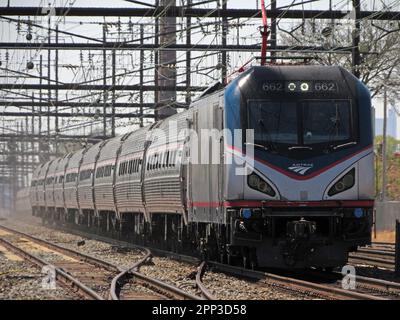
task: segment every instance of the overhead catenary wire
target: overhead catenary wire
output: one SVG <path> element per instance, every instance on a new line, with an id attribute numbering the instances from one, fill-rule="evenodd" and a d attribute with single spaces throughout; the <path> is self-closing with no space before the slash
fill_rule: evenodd
<path id="1" fill-rule="evenodd" d="M 73 78 L 74 82 L 81 83 L 92 83 L 98 81 L 96 77 L 96 69 L 88 69 L 87 67 L 88 65 L 82 63 L 79 66 Z M 135 75 L 142 70 L 147 72 L 153 70 L 151 69 L 158 66 L 155 65 L 153 66 L 148 63 L 142 68 L 134 68 L 134 70 L 129 70 L 126 72 L 120 72 L 115 75 L 117 81 L 121 81 L 122 85 L 127 85 L 133 83 L 137 83 Z M 205 62 L 204 68 L 195 69 L 195 62 L 190 69 L 191 74 L 197 75 L 201 74 L 202 70 L 203 69 L 208 70 L 212 70 L 212 66 L 207 66 L 208 58 L 215 57 L 218 55 L 218 52 L 206 52 L 202 55 L 196 56 L 196 62 L 201 63 Z M 95 91 L 85 93 L 77 94 L 73 94 L 73 90 L 68 90 L 62 93 L 68 94 L 68 101 L 83 100 L 89 100 L 94 98 L 98 96 L 99 92 Z M 293 2 L 285 8 L 285 12 L 292 9 L 296 6 L 303 5 L 309 3 L 316 2 L 318 1 L 308 1 L 304 0 L 301 2 Z M 116 99 L 120 99 L 126 101 L 131 101 L 127 98 L 135 98 L 129 93 L 120 92 L 122 93 L 116 96 Z M 376 13 L 366 17 L 362 18 L 356 21 L 364 22 L 372 18 L 380 16 Z M 213 36 L 214 40 L 210 40 L 209 44 L 219 41 L 220 34 L 216 31 Z M 386 10 L 391 10 L 394 6 L 398 4 L 398 1 L 391 1 L 385 9 Z M 18 91 L 18 95 L 24 95 L 24 91 L 18 89 L 18 85 L 16 85 L 15 90 L 8 90 L 8 93 Z M 45 96 L 40 99 L 37 95 L 32 99 L 39 101 L 46 101 L 50 103 L 49 99 Z M 202 33 L 200 25 L 196 25 L 197 30 L 194 28 L 192 29 L 193 33 L 198 32 L 198 35 Z M 176 60 L 177 68 L 180 63 L 183 63 L 187 60 L 183 59 L 178 59 L 178 56 Z M 152 32 L 152 27 L 149 23 L 145 28 L 149 34 Z M 248 33 L 251 37 L 255 37 L 258 35 L 258 31 L 253 31 Z M 146 41 L 151 41 L 154 37 L 159 35 L 150 35 L 145 37 Z M 96 56 L 93 62 L 94 65 L 99 65 L 99 61 L 100 57 Z M 132 42 L 141 41 L 137 37 L 136 39 L 124 41 L 120 41 L 120 43 L 125 43 L 129 41 L 134 41 Z M 122 60 L 117 63 L 123 63 L 123 55 L 117 55 L 117 60 L 120 59 Z M 90 100 L 92 101 L 87 101 L 87 106 L 90 107 L 94 104 L 94 100 Z M 283 20 L 284 12 L 278 18 L 278 23 Z M 177 78 L 181 77 L 186 74 L 184 73 L 177 72 Z M 143 113 L 150 113 L 154 111 L 151 109 L 145 109 Z M 58 108 L 59 111 L 71 109 L 70 107 Z M 165 49 L 168 45 L 160 46 L 158 51 Z M 288 53 L 292 52 L 290 47 L 282 53 Z M 340 5 L 346 5 L 346 1 L 339 1 Z M 151 83 L 152 79 L 146 80 L 142 83 Z M 211 25 L 211 22 L 206 21 L 202 24 L 204 25 L 208 24 Z M 181 32 L 188 30 L 184 28 L 182 28 L 178 31 Z M 150 53 L 144 58 L 149 59 L 152 53 Z M 66 101 L 64 95 L 59 101 Z M 228 19 L 229 22 L 234 22 L 235 19 Z M 200 17 L 203 22 L 207 17 Z M 149 94 L 146 99 L 151 99 L 151 94 Z M 19 71 L 23 72 L 22 68 L 13 71 Z M 170 107 L 173 104 L 168 104 L 164 107 Z M 148 17 L 142 17 L 139 21 L 143 19 L 150 18 Z M 318 19 L 318 14 L 312 19 Z M 23 83 L 28 80 L 24 80 L 17 83 Z M 33 98 L 28 95 L 25 95 L 29 99 Z M 107 77 L 109 80 L 112 76 L 108 75 Z M 241 19 L 241 22 L 244 23 L 245 19 Z M 45 43 L 47 39 L 43 39 L 43 43 Z M 118 45 L 114 50 L 118 51 Z M 240 55 L 239 59 L 245 59 Z M 191 61 L 195 61 L 193 57 L 192 57 Z M 362 1 L 362 4 L 367 2 L 366 1 Z M 219 24 L 221 22 L 217 21 L 215 22 Z M 178 100 L 173 103 L 179 103 Z M 250 17 L 247 21 L 251 21 Z M 332 51 L 336 50 L 332 47 Z M 36 53 L 40 52 L 40 48 Z M 194 81 L 198 81 L 197 77 Z M 105 102 L 109 104 L 109 100 Z M 196 3 L 191 4 L 196 6 Z M 181 54 L 180 57 L 181 57 L 185 54 Z M 219 71 L 215 68 L 216 72 Z M 152 10 L 149 8 L 149 12 Z M 105 20 L 104 23 L 108 23 Z M 295 46 L 291 47 L 295 49 Z M 52 130 L 49 127 L 48 130 Z M 110 91 L 108 89 L 107 93 Z M 110 22 L 111 25 L 113 22 Z M 24 53 L 25 56 L 27 53 Z M 4 90 L 1 91 L 5 92 Z"/>

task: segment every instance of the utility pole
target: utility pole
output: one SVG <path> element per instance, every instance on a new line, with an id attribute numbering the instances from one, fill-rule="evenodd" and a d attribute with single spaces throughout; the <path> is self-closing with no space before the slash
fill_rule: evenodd
<path id="1" fill-rule="evenodd" d="M 115 94 L 116 76 L 116 51 L 114 48 L 112 51 L 112 96 L 112 109 L 111 128 L 111 136 L 114 137 L 115 135 L 115 103 L 116 98 Z"/>
<path id="2" fill-rule="evenodd" d="M 157 86 L 165 86 L 174 88 L 176 85 L 176 51 L 172 50 L 159 50 L 159 64 L 156 66 L 158 82 Z M 156 38 L 159 37 L 159 43 L 161 47 L 164 46 L 176 44 L 176 17 L 169 17 L 164 13 L 159 19 L 159 35 L 156 35 Z M 170 89 L 166 90 L 164 89 L 158 91 L 158 104 L 155 111 L 157 121 L 176 113 L 176 109 L 170 106 L 170 105 L 175 103 L 176 99 L 176 89 Z M 176 6 L 176 0 L 159 0 L 160 6 L 167 10 L 167 8 Z"/>
<path id="3" fill-rule="evenodd" d="M 144 65 L 144 51 L 142 48 L 140 51 L 140 70 L 139 74 L 140 82 L 140 86 L 142 87 L 144 83 L 144 69 L 143 71 Z M 143 127 L 143 105 L 144 101 L 143 90 L 140 90 L 139 94 L 140 100 L 140 127 Z M 143 45 L 144 43 L 144 25 L 140 23 L 140 44 Z"/>
<path id="4" fill-rule="evenodd" d="M 400 276 L 400 220 L 396 219 L 395 236 L 395 274 L 398 276 Z"/>
<path id="5" fill-rule="evenodd" d="M 191 54 L 190 50 L 187 50 L 186 53 L 186 96 L 185 100 L 188 106 L 190 104 L 191 100 L 190 90 L 191 80 Z M 190 31 L 191 25 L 191 18 L 189 15 L 186 19 L 186 44 L 189 46 L 191 42 L 191 29 Z M 191 0 L 187 0 L 187 6 L 190 7 L 191 5 Z"/>
<path id="6" fill-rule="evenodd" d="M 270 46 L 272 50 L 275 50 L 276 49 L 277 41 L 277 21 L 275 17 L 271 19 L 271 44 Z M 277 6 L 277 0 L 271 0 L 271 11 L 276 10 Z M 271 51 L 270 56 L 271 54 L 271 57 L 275 57 L 276 53 L 275 51 Z M 273 58 L 272 58 L 271 62 L 273 63 L 277 61 Z"/>
<path id="7" fill-rule="evenodd" d="M 29 155 L 26 154 L 26 153 L 29 149 L 28 144 L 29 143 L 24 141 L 21 145 L 23 156 L 23 161 L 27 163 L 31 160 Z M 28 165 L 24 165 L 23 167 L 23 171 L 22 175 L 23 183 L 22 187 L 27 187 L 28 185 L 28 174 L 29 170 L 28 169 Z M 24 134 L 29 134 L 29 118 L 27 115 L 25 118 L 25 125 Z"/>
<path id="8" fill-rule="evenodd" d="M 387 88 L 385 83 L 384 88 L 384 111 L 383 126 L 383 130 L 382 151 L 382 183 L 381 200 L 384 201 L 386 200 L 386 190 L 387 180 L 386 178 L 387 162 L 386 152 L 387 146 L 386 136 L 387 132 Z"/>
<path id="9" fill-rule="evenodd" d="M 58 109 L 58 103 L 59 93 L 57 88 L 55 91 L 55 132 L 56 136 L 55 141 L 55 152 L 58 153 L 58 141 L 57 137 L 59 132 L 59 128 Z M 55 49 L 55 80 L 58 85 L 59 73 L 59 67 L 58 63 L 59 59 L 59 51 Z M 57 45 L 58 43 L 58 36 L 59 38 L 58 29 L 58 23 L 56 26 L 56 37 L 55 39 Z"/>
<path id="10" fill-rule="evenodd" d="M 358 78 L 360 77 L 360 73 L 359 68 L 361 60 L 360 57 L 359 42 L 360 44 L 360 21 L 361 9 L 360 0 L 352 0 L 353 6 L 354 29 L 353 31 L 352 38 L 352 73 Z"/>
<path id="11" fill-rule="evenodd" d="M 159 39 L 160 19 L 157 14 L 155 19 L 154 34 L 155 32 L 154 41 L 155 48 L 154 51 L 154 84 L 155 88 L 154 93 L 154 100 L 155 108 L 154 112 L 156 122 L 158 119 L 158 114 L 157 109 L 159 101 L 159 89 L 158 91 L 159 81 L 158 71 L 159 65 L 159 52 L 158 48 L 159 44 Z M 160 0 L 155 0 L 155 4 L 157 8 L 160 4 Z"/>
<path id="12" fill-rule="evenodd" d="M 335 27 L 334 19 L 333 18 L 330 20 L 331 36 L 334 33 Z M 332 63 L 332 55 L 330 52 L 328 55 L 328 62 L 330 66 Z M 332 0 L 329 0 L 329 11 L 332 11 Z M 330 46 L 332 45 L 332 41 L 330 41 Z"/>
<path id="13" fill-rule="evenodd" d="M 31 126 L 31 135 L 34 136 L 35 132 L 35 108 L 34 104 L 35 100 L 35 96 L 33 92 L 32 95 L 32 109 Z M 33 140 L 31 140 L 30 147 L 32 152 L 36 151 L 35 150 L 35 144 Z M 34 158 L 35 160 L 35 156 L 32 156 L 32 162 Z M 28 134 L 28 131 L 27 132 Z"/>
<path id="14" fill-rule="evenodd" d="M 51 104 L 52 93 L 50 88 L 49 88 L 47 94 L 47 109 L 48 113 L 47 120 L 47 135 L 49 139 L 49 144 L 50 142 L 50 138 L 51 132 L 50 133 L 51 122 L 50 121 Z M 51 49 L 49 48 L 47 52 L 47 76 L 48 80 L 47 82 L 49 86 L 51 83 Z M 51 42 L 51 19 L 49 14 L 48 21 L 48 43 L 50 46 Z M 49 158 L 50 147 L 51 146 L 47 145 L 48 149 L 48 153 L 47 155 Z"/>
<path id="15" fill-rule="evenodd" d="M 43 59 L 41 54 L 40 56 L 40 67 L 39 72 L 40 76 L 39 83 L 40 83 L 39 98 L 40 102 L 44 101 L 43 100 L 42 86 L 43 72 Z M 40 105 L 39 110 L 39 118 L 38 133 L 41 137 L 42 131 L 42 108 Z M 42 142 L 40 139 L 38 142 L 39 154 L 41 154 L 43 148 L 42 147 Z M 42 160 L 40 155 L 39 158 L 39 162 L 43 161 Z"/>
<path id="16" fill-rule="evenodd" d="M 106 53 L 107 53 L 106 49 L 103 49 L 102 54 L 103 52 L 103 136 L 106 137 L 107 135 L 107 122 L 106 118 L 107 110 L 107 92 L 106 88 L 107 82 L 107 58 Z M 105 47 L 106 41 L 106 37 L 107 27 L 105 23 L 103 25 L 103 43 Z"/>
<path id="17" fill-rule="evenodd" d="M 221 82 L 224 83 L 227 81 L 227 52 L 223 49 L 221 56 Z M 226 47 L 227 43 L 228 23 L 228 22 L 226 17 L 222 17 L 222 40 L 221 38 L 222 47 Z M 225 10 L 227 9 L 227 1 L 229 0 L 222 0 L 222 9 Z"/>

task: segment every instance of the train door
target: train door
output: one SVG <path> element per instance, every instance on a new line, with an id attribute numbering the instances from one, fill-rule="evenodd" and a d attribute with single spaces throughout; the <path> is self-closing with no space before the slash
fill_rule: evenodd
<path id="1" fill-rule="evenodd" d="M 198 110 L 195 108 L 191 115 L 191 118 L 188 118 L 188 134 L 185 140 L 185 157 L 186 163 L 185 167 L 186 171 L 186 203 L 188 215 L 188 221 L 195 221 L 195 212 L 193 204 L 194 204 L 193 199 L 193 166 L 192 159 L 194 150 L 193 139 L 193 134 L 197 133 L 198 125 Z"/>
<path id="2" fill-rule="evenodd" d="M 211 120 L 210 123 L 211 128 L 214 132 L 214 138 L 213 136 L 215 147 L 211 146 L 212 149 L 210 153 L 210 157 L 212 158 L 211 165 L 209 165 L 210 175 L 210 200 L 213 204 L 211 207 L 213 208 L 212 213 L 212 219 L 210 220 L 215 222 L 220 223 L 223 217 L 223 165 L 224 161 L 223 156 L 223 134 L 222 130 L 223 126 L 223 110 L 222 105 L 220 100 L 219 100 L 213 104 L 212 122 Z"/>
<path id="3" fill-rule="evenodd" d="M 219 97 L 214 96 L 204 100 L 202 105 L 194 110 L 193 119 L 193 130 L 196 134 L 196 140 L 191 141 L 190 159 L 194 161 L 189 164 L 188 169 L 189 184 L 188 187 L 188 195 L 190 198 L 190 204 L 192 208 L 189 212 L 189 220 L 197 222 L 212 222 L 216 223 L 221 221 L 220 213 L 222 208 L 221 199 L 222 201 L 220 186 L 222 179 L 220 171 L 220 164 L 222 117 L 222 108 L 219 101 Z"/>
<path id="4" fill-rule="evenodd" d="M 188 223 L 188 216 L 191 209 L 191 198 L 192 200 L 191 191 L 191 176 L 190 169 L 191 171 L 190 160 L 190 150 L 191 152 L 190 143 L 190 133 L 193 128 L 193 112 L 188 111 L 186 121 L 186 135 L 183 142 L 182 156 L 181 181 L 182 181 L 181 186 L 181 192 L 182 212 L 184 225 Z"/>
<path id="5" fill-rule="evenodd" d="M 224 102 L 224 98 L 223 94 L 220 98 L 218 109 L 218 114 L 217 118 L 218 124 L 218 129 L 221 133 L 219 141 L 219 154 L 218 177 L 218 190 L 219 212 L 219 220 L 225 221 L 224 208 L 224 183 L 225 167 L 224 144 L 224 136 L 223 132 L 224 126 L 224 107 L 223 109 Z"/>

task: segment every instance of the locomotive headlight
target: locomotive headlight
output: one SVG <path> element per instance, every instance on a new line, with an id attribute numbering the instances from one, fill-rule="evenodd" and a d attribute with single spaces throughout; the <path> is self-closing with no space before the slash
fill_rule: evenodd
<path id="1" fill-rule="evenodd" d="M 267 194 L 269 194 L 273 192 L 272 188 L 264 181 L 260 181 L 260 183 L 258 185 L 259 190 Z"/>
<path id="2" fill-rule="evenodd" d="M 292 91 L 296 90 L 296 83 L 292 82 L 288 84 L 288 88 L 291 92 Z"/>
<path id="3" fill-rule="evenodd" d="M 250 187 L 251 188 L 264 193 L 272 197 L 274 197 L 276 193 L 270 185 L 255 173 L 253 173 L 248 176 L 248 184 Z"/>
<path id="4" fill-rule="evenodd" d="M 336 183 L 334 187 L 335 189 L 335 191 L 339 192 L 343 192 L 341 191 L 345 190 L 345 186 L 343 182 L 341 181 L 340 181 Z"/>
<path id="5" fill-rule="evenodd" d="M 355 178 L 355 169 L 353 168 L 347 173 L 338 181 L 332 186 L 328 192 L 328 195 L 331 196 L 340 193 L 353 187 L 354 186 Z"/>
<path id="6" fill-rule="evenodd" d="M 309 84 L 305 82 L 303 84 L 302 82 L 300 87 L 301 91 L 308 91 L 309 89 Z"/>
<path id="7" fill-rule="evenodd" d="M 255 190 L 258 186 L 260 181 L 261 181 L 259 177 L 257 175 L 253 174 L 252 174 L 250 175 L 249 175 L 248 179 L 248 183 L 251 188 L 255 188 Z"/>
<path id="8" fill-rule="evenodd" d="M 350 187 L 354 185 L 354 175 L 350 174 L 348 174 L 343 177 L 343 183 L 345 186 L 349 186 Z"/>

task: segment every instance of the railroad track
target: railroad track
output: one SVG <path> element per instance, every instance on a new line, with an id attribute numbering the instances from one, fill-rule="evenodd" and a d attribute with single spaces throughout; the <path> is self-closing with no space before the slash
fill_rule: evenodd
<path id="1" fill-rule="evenodd" d="M 198 271 L 196 275 L 196 282 L 197 286 L 201 292 L 202 296 L 206 299 L 211 300 L 215 300 L 215 298 L 206 287 L 203 283 L 202 280 L 202 278 L 207 268 L 207 264 L 204 260 L 200 265 L 198 269 Z"/>
<path id="2" fill-rule="evenodd" d="M 81 253 L 73 250 L 65 248 L 10 228 L 0 226 L 1 233 L 0 243 L 11 251 L 37 266 L 42 268 L 46 266 L 54 270 L 57 282 L 66 288 L 71 290 L 81 297 L 87 299 L 102 300 L 106 299 L 110 280 L 119 271 L 115 266 L 107 262 Z M 46 255 L 46 259 L 41 257 Z"/>
<path id="3" fill-rule="evenodd" d="M 357 292 L 372 295 L 379 297 L 398 300 L 400 299 L 400 283 L 379 279 L 357 275 L 356 275 L 355 279 L 356 289 Z M 336 271 L 332 272 L 319 271 L 315 270 L 310 270 L 307 274 L 318 279 L 315 281 L 332 281 L 332 285 L 340 286 L 342 281 L 343 277 L 342 273 Z"/>
<path id="4" fill-rule="evenodd" d="M 330 285 L 311 282 L 289 277 L 284 277 L 270 273 L 266 273 L 259 271 L 255 271 L 238 267 L 226 265 L 214 262 L 208 262 L 208 266 L 222 272 L 238 277 L 242 277 L 258 281 L 262 285 L 270 285 L 299 293 L 305 293 L 319 298 L 330 299 L 360 299 L 375 300 L 386 299 L 379 296 L 371 294 L 355 292 L 350 290 L 344 290 L 337 287 L 338 285 Z M 89 234 L 81 231 L 72 230 L 61 228 L 62 230 L 74 233 L 83 237 L 93 238 L 98 240 L 107 242 L 115 245 L 124 246 L 132 248 L 137 248 L 138 246 L 128 242 L 105 237 L 98 235 Z M 173 259 L 198 265 L 199 261 L 197 258 L 152 248 L 151 250 L 156 254 L 162 256 L 169 257 Z M 207 293 L 211 295 L 204 285 L 197 283 L 202 295 L 207 298 Z M 207 266 L 204 262 L 200 265 L 201 273 L 197 273 L 196 277 L 200 279 Z M 397 289 L 397 284 L 387 283 L 388 287 Z M 375 283 L 375 288 L 379 285 Z M 373 281 L 369 281 L 370 285 Z M 145 248 L 139 246 L 139 248 Z"/>
<path id="5" fill-rule="evenodd" d="M 121 268 L 110 263 L 68 248 L 63 247 L 14 229 L 0 225 L 1 236 L 0 243 L 16 254 L 28 260 L 39 267 L 48 266 L 53 266 L 56 273 L 56 280 L 65 287 L 73 290 L 80 296 L 87 299 L 104 300 L 110 298 L 116 300 L 122 299 L 126 300 L 133 299 L 137 300 L 158 299 L 183 299 L 198 300 L 201 298 L 159 280 L 148 277 L 139 273 L 137 269 L 151 258 L 151 252 L 146 248 L 144 258 L 134 264 L 131 268 L 125 269 Z M 54 256 L 50 261 L 41 258 L 37 255 L 45 252 Z M 133 288 L 125 289 L 126 284 L 132 284 L 134 283 Z M 8 241 L 4 238 L 10 238 Z"/>
<path id="6" fill-rule="evenodd" d="M 356 264 L 363 264 L 372 266 L 377 267 L 386 268 L 384 269 L 394 270 L 395 266 L 395 248 L 394 244 L 390 243 L 374 242 L 372 245 L 360 248 L 355 252 L 349 254 L 349 262 Z"/>
<path id="7" fill-rule="evenodd" d="M 129 268 L 129 269 L 122 271 L 112 280 L 110 291 L 110 296 L 112 300 L 130 300 L 134 299 L 149 300 L 147 299 L 156 300 L 170 299 L 173 300 L 200 300 L 201 298 L 184 291 L 176 287 L 156 279 L 150 278 L 140 273 L 139 270 L 140 266 L 151 260 L 152 254 L 149 249 L 144 249 L 146 252 L 144 257 Z"/>
<path id="8" fill-rule="evenodd" d="M 366 248 L 362 247 L 364 248 L 360 248 L 356 251 L 359 253 L 365 253 L 380 256 L 395 257 L 395 250 L 385 249 L 378 248 L 374 247 L 373 248 L 369 247 Z"/>
<path id="9" fill-rule="evenodd" d="M 366 292 L 364 293 L 375 295 L 379 297 L 384 297 L 388 299 L 396 299 L 396 300 L 400 299 L 400 284 L 398 283 L 384 280 L 367 277 L 360 276 L 356 276 L 356 284 L 358 292 Z M 339 273 L 337 273 L 338 276 L 343 276 Z"/>
<path id="10" fill-rule="evenodd" d="M 380 250 L 362 249 L 354 253 L 349 253 L 349 262 L 352 264 L 363 264 L 375 267 L 386 268 L 384 269 L 394 270 L 395 265 L 394 256 L 394 252 L 387 252 Z"/>
<path id="11" fill-rule="evenodd" d="M 398 299 L 400 291 L 400 284 L 388 281 L 366 277 L 356 276 L 357 290 L 345 290 L 340 287 L 341 274 L 333 274 L 321 276 L 319 272 L 319 279 L 314 281 L 308 281 L 298 278 L 282 276 L 277 274 L 251 270 L 233 266 L 212 262 L 207 263 L 201 263 L 196 278 L 196 283 L 203 297 L 207 299 L 214 298 L 201 281 L 201 278 L 208 266 L 214 270 L 238 277 L 242 277 L 256 281 L 261 285 L 268 285 L 299 293 L 305 293 L 318 298 L 329 299 L 352 299 L 375 300 Z M 132 280 L 140 281 L 140 273 L 137 272 L 138 268 L 149 260 L 146 253 L 144 258 L 127 270 L 122 271 L 113 279 L 114 287 L 110 291 L 110 296 L 114 299 L 126 299 L 135 294 L 124 290 L 124 285 L 128 283 Z M 84 237 L 106 242 L 118 246 L 129 248 L 139 248 L 145 250 L 150 249 L 124 241 L 114 239 L 95 234 L 59 227 L 55 228 Z M 157 255 L 171 258 L 175 260 L 196 264 L 200 262 L 197 258 L 152 248 L 151 251 Z M 336 276 L 336 282 L 327 284 L 322 280 L 328 280 L 329 276 L 331 281 Z M 160 299 L 167 298 L 160 292 Z"/>
<path id="12" fill-rule="evenodd" d="M 268 273 L 260 271 L 251 270 L 233 266 L 226 265 L 214 262 L 209 265 L 219 271 L 237 276 L 247 278 L 256 281 L 262 285 L 270 285 L 282 288 L 283 289 L 296 292 L 305 293 L 318 298 L 333 300 L 386 300 L 388 298 L 377 295 L 350 290 L 346 290 L 341 288 L 338 283 L 334 283 L 330 284 L 320 283 L 320 279 L 316 281 L 307 281 L 299 278 L 283 276 L 273 273 Z M 397 291 L 396 283 L 395 287 Z"/>
<path id="13" fill-rule="evenodd" d="M 380 246 L 393 247 L 394 249 L 395 244 L 390 242 L 372 242 L 372 245 L 375 246 Z"/>

